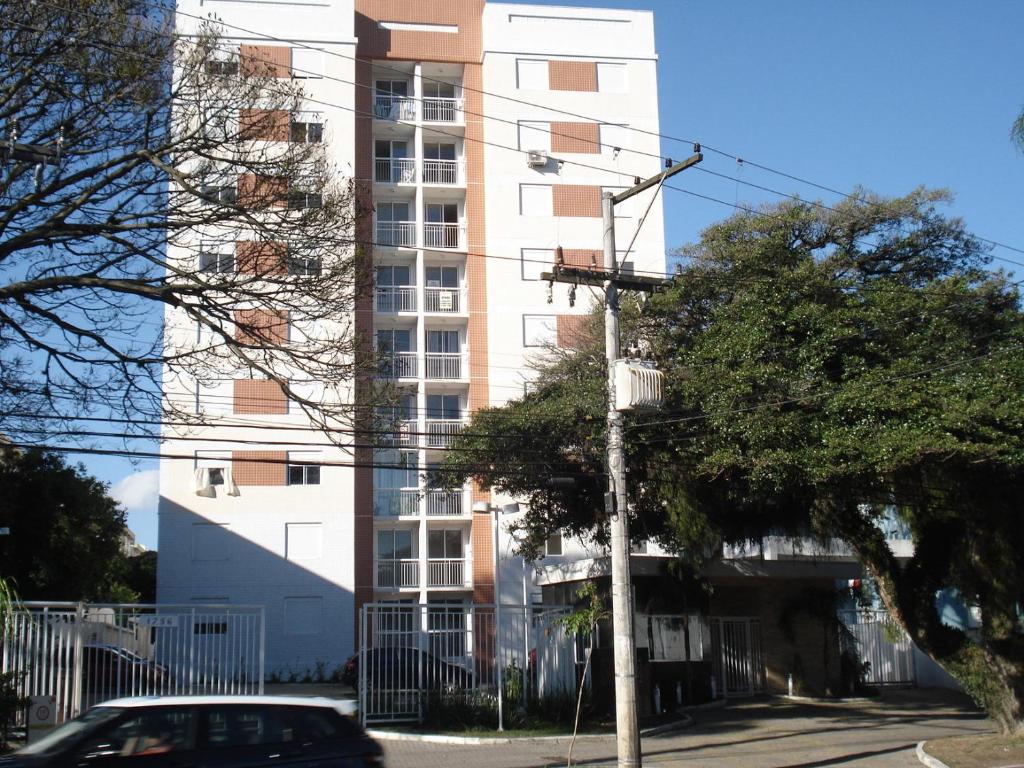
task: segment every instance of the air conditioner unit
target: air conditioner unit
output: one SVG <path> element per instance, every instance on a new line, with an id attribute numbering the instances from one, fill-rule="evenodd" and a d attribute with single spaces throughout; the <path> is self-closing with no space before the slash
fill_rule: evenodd
<path id="1" fill-rule="evenodd" d="M 548 156 L 546 152 L 541 150 L 528 150 L 527 165 L 530 167 L 535 168 L 547 166 Z"/>
<path id="2" fill-rule="evenodd" d="M 664 374 L 656 369 L 653 364 L 638 360 L 620 359 L 614 362 L 615 386 L 615 408 L 620 411 L 659 407 L 663 401 L 663 392 Z"/>

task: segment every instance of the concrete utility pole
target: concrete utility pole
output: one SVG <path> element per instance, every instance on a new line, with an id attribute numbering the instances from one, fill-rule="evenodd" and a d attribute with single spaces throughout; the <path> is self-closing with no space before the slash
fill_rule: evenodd
<path id="1" fill-rule="evenodd" d="M 605 508 L 610 520 L 616 721 L 618 768 L 636 768 L 641 762 L 636 689 L 634 615 L 629 558 L 630 550 L 627 512 L 628 508 L 623 444 L 622 415 L 616 407 L 615 361 L 619 358 L 619 289 L 652 292 L 670 281 L 660 279 L 620 275 L 615 251 L 614 206 L 654 186 L 659 186 L 668 178 L 698 163 L 704 158 L 696 145 L 695 155 L 618 194 L 606 192 L 602 200 L 604 270 L 572 268 L 558 264 L 553 272 L 542 274 L 542 279 L 575 284 L 603 285 L 605 295 L 605 341 L 608 372 L 607 463 L 609 483 L 605 499 Z"/>

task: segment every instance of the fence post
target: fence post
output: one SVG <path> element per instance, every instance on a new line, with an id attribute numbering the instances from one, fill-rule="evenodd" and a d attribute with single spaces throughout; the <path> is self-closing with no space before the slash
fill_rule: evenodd
<path id="1" fill-rule="evenodd" d="M 359 708 L 363 727 L 365 728 L 367 723 L 368 695 L 366 680 L 367 680 L 367 664 L 368 660 L 367 647 L 367 626 L 370 604 L 363 604 L 360 609 L 360 636 L 358 666 L 359 679 L 358 684 Z"/>

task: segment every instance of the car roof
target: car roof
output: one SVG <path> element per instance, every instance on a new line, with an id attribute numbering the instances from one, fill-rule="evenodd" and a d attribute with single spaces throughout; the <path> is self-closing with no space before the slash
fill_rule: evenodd
<path id="1" fill-rule="evenodd" d="M 354 701 L 315 697 L 255 695 L 198 695 L 196 696 L 146 696 L 116 699 L 96 704 L 100 707 L 123 708 L 150 706 L 206 706 L 232 704 L 319 707 L 331 708 L 344 714 L 353 714 L 357 705 Z"/>

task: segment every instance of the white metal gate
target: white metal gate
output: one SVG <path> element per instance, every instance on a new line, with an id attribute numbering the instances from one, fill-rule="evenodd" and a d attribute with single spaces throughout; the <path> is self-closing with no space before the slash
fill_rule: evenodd
<path id="1" fill-rule="evenodd" d="M 568 609 L 536 606 L 501 605 L 499 611 L 492 605 L 449 603 L 371 603 L 361 607 L 358 683 L 359 705 L 364 724 L 387 722 L 422 721 L 432 701 L 461 701 L 494 704 L 500 708 L 519 705 L 529 696 L 571 692 L 577 684 L 573 640 L 567 637 L 559 621 Z"/>
<path id="2" fill-rule="evenodd" d="M 59 722 L 76 716 L 89 707 L 103 700 L 139 695 L 186 695 L 212 693 L 250 694 L 263 692 L 265 642 L 264 611 L 260 606 L 28 603 L 16 613 L 8 635 L 0 640 L 0 672 L 18 672 L 19 694 L 55 696 Z"/>
<path id="3" fill-rule="evenodd" d="M 863 680 L 866 684 L 886 686 L 915 685 L 916 679 L 914 645 L 902 628 L 895 624 L 884 610 L 867 610 L 863 611 L 840 611 L 839 616 L 856 640 L 860 661 L 868 663 Z"/>
<path id="4" fill-rule="evenodd" d="M 711 617 L 709 621 L 711 630 L 712 650 L 712 672 L 721 696 L 749 696 L 764 691 L 766 681 L 764 652 L 762 643 L 760 619 L 755 617 Z"/>

